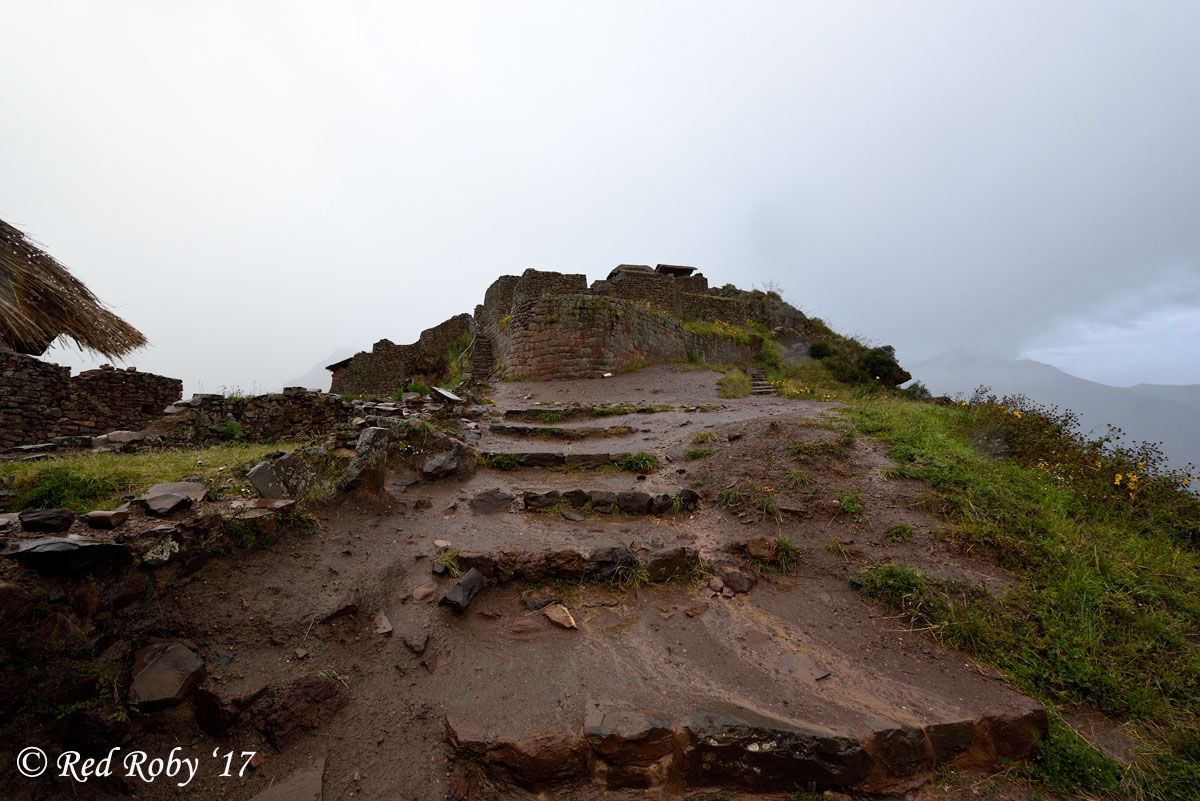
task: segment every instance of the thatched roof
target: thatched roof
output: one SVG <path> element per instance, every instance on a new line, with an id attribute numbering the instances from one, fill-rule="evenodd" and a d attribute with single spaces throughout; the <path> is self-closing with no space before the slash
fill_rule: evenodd
<path id="1" fill-rule="evenodd" d="M 100 301 L 59 262 L 29 241 L 21 231 L 0 220 L 0 348 L 40 356 L 59 335 L 67 336 L 82 349 L 89 349 L 111 358 L 118 358 L 146 344 L 146 339 L 141 333 L 101 305 Z"/>

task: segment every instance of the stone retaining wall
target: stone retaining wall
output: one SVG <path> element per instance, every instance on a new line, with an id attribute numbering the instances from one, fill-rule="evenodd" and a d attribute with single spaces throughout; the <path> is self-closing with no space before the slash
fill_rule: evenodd
<path id="1" fill-rule="evenodd" d="M 94 436 L 121 429 L 137 429 L 161 415 L 164 408 L 180 397 L 183 388 L 180 380 L 129 369 L 117 370 L 110 367 L 86 371 L 72 378 L 70 368 L 47 363 L 26 355 L 7 352 L 0 354 L 0 448 L 44 442 L 63 436 Z"/>
<path id="2" fill-rule="evenodd" d="M 163 438 L 176 442 L 200 442 L 219 439 L 234 439 L 254 441 L 271 441 L 305 439 L 326 434 L 336 424 L 348 422 L 355 414 L 353 406 L 336 396 L 299 388 L 286 388 L 284 392 L 242 398 L 217 395 L 195 395 L 192 399 L 176 404 L 175 408 L 181 410 L 182 416 L 171 421 L 171 429 Z"/>

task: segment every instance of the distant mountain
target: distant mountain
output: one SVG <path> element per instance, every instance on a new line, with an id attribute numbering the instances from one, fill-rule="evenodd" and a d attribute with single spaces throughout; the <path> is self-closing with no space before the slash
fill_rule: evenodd
<path id="1" fill-rule="evenodd" d="M 355 354 L 358 350 L 348 347 L 342 347 L 336 349 L 328 356 L 321 360 L 302 376 L 288 380 L 281 387 L 291 387 L 296 386 L 328 392 L 331 385 L 332 374 L 325 367 Z"/>
<path id="2" fill-rule="evenodd" d="M 1030 360 L 1010 360 L 954 350 L 923 362 L 906 365 L 916 380 L 921 382 L 935 395 L 971 395 L 976 387 L 986 384 L 997 395 L 1022 394 L 1039 403 L 1069 409 L 1079 414 L 1082 431 L 1099 435 L 1105 434 L 1107 423 L 1120 427 L 1126 434 L 1125 442 L 1143 441 L 1160 443 L 1172 466 L 1182 467 L 1188 463 L 1200 465 L 1200 386 L 1140 384 L 1132 387 L 1115 387 L 1076 377 L 1050 365 Z"/>
<path id="3" fill-rule="evenodd" d="M 1130 390 L 1144 396 L 1173 401 L 1181 403 L 1200 409 L 1200 385 L 1174 385 L 1146 384 L 1142 383 L 1128 388 Z"/>

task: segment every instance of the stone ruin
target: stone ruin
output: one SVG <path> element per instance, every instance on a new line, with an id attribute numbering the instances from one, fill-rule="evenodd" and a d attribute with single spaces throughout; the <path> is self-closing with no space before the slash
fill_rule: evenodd
<path id="1" fill-rule="evenodd" d="M 623 264 L 589 286 L 585 275 L 527 269 L 520 276 L 504 275 L 493 282 L 472 315 L 462 314 L 423 332 L 416 343 L 398 346 L 385 339 L 377 342 L 370 352 L 362 352 L 332 365 L 332 393 L 388 397 L 412 378 L 434 379 L 452 356 L 446 348 L 467 330 L 474 336 L 469 347 L 470 374 L 478 380 L 493 375 L 503 378 L 558 379 L 596 376 L 648 362 L 689 360 L 723 364 L 756 359 L 761 353 L 759 346 L 712 335 L 700 335 L 687 330 L 683 323 L 693 320 L 719 321 L 735 325 L 771 321 L 760 304 L 729 288 L 712 291 L 706 278 L 692 267 L 661 264 L 656 266 Z"/>

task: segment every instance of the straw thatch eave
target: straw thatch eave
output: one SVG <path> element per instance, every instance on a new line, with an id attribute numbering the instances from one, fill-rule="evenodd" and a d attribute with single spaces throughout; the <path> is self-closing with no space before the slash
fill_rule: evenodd
<path id="1" fill-rule="evenodd" d="M 61 264 L 27 239 L 21 231 L 0 220 L 0 348 L 40 356 L 58 336 L 66 336 L 82 349 L 92 350 L 110 358 L 119 358 L 146 344 L 146 339 L 140 332 L 101 305 L 100 301 Z"/>

